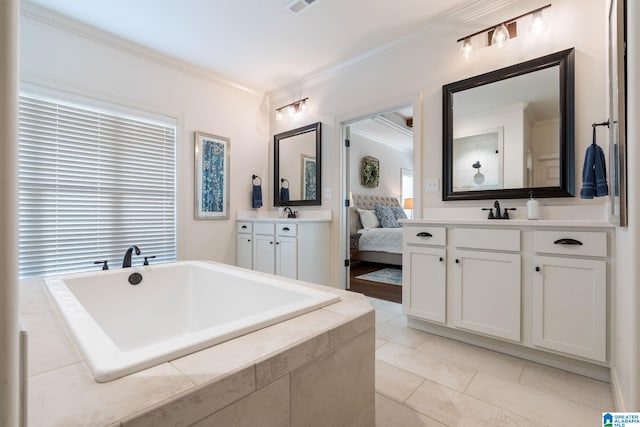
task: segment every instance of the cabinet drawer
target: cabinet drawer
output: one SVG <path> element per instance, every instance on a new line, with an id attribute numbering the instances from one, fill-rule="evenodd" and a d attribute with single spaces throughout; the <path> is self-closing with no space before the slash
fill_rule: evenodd
<path id="1" fill-rule="evenodd" d="M 426 227 L 406 227 L 403 231 L 403 239 L 406 244 L 415 244 L 439 246 L 446 246 L 446 227 Z"/>
<path id="2" fill-rule="evenodd" d="M 541 253 L 603 257 L 607 257 L 607 235 L 603 232 L 558 231 L 533 231 L 534 251 L 537 253 Z"/>
<path id="3" fill-rule="evenodd" d="M 256 222 L 254 225 L 253 230 L 255 234 L 260 234 L 271 235 L 275 234 L 275 224 L 273 223 L 266 223 Z"/>
<path id="4" fill-rule="evenodd" d="M 458 248 L 465 248 L 510 251 L 520 251 L 520 230 L 488 229 L 456 228 L 454 231 L 454 245 Z"/>
<path id="5" fill-rule="evenodd" d="M 250 222 L 237 222 L 237 232 L 240 233 L 252 233 L 252 225 L 254 225 Z"/>
<path id="6" fill-rule="evenodd" d="M 280 236 L 296 236 L 297 234 L 297 224 L 285 224 L 279 223 L 281 224 L 277 224 L 277 235 Z"/>

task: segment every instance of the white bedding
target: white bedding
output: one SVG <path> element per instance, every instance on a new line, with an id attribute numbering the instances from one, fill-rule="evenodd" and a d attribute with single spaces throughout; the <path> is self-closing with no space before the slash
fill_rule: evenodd
<path id="1" fill-rule="evenodd" d="M 362 229 L 358 230 L 360 237 L 358 246 L 360 251 L 374 251 L 401 254 L 402 252 L 402 227 L 398 228 L 382 228 Z"/>

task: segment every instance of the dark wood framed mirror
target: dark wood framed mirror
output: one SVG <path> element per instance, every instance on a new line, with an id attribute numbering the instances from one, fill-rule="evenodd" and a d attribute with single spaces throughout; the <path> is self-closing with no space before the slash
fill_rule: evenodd
<path id="1" fill-rule="evenodd" d="M 538 198 L 574 196 L 575 179 L 574 128 L 574 49 L 569 49 L 443 86 L 443 201 L 512 198 L 528 198 L 531 191 Z"/>
<path id="2" fill-rule="evenodd" d="M 304 206 L 321 205 L 321 123 L 317 122 L 292 130 L 274 135 L 274 206 Z"/>

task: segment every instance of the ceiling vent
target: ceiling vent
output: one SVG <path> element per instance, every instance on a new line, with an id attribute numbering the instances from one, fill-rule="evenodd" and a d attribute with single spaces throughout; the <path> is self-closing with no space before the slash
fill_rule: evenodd
<path id="1" fill-rule="evenodd" d="M 299 13 L 303 10 L 308 6 L 315 2 L 317 0 L 294 0 L 287 5 L 287 6 L 290 11 L 295 14 Z"/>

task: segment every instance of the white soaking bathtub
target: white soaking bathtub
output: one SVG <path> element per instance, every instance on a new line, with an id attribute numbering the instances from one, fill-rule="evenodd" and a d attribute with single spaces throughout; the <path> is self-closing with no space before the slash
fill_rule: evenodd
<path id="1" fill-rule="evenodd" d="M 57 306 L 94 377 L 99 382 L 106 382 L 297 316 L 340 300 L 337 295 L 302 286 L 292 282 L 218 263 L 201 261 L 185 261 L 173 263 L 106 271 L 73 274 L 44 278 L 45 286 Z M 130 285 L 128 279 L 132 273 L 140 273 L 144 279 L 137 285 Z"/>

